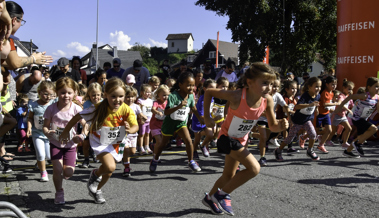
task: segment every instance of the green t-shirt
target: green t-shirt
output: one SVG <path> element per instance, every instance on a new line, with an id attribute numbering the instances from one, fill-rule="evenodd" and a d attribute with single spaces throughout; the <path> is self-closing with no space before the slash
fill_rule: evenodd
<path id="1" fill-rule="evenodd" d="M 192 107 L 194 107 L 195 103 L 194 98 L 192 93 L 188 97 L 187 101 L 187 105 L 182 108 L 177 110 L 173 113 L 165 117 L 165 118 L 162 125 L 162 133 L 166 135 L 172 135 L 176 131 L 182 127 L 187 125 L 187 122 L 190 111 Z M 169 95 L 167 102 L 166 109 L 173 108 L 181 104 L 181 103 L 184 99 L 181 97 L 177 91 L 175 91 Z"/>

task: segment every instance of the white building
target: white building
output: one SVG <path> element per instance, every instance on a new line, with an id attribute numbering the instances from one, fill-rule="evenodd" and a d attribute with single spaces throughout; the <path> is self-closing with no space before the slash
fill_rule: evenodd
<path id="1" fill-rule="evenodd" d="M 194 39 L 192 35 L 192 33 L 183 33 L 181 34 L 169 34 L 166 39 L 167 41 L 168 39 L 168 53 L 185 53 L 189 52 L 193 50 L 193 45 Z"/>

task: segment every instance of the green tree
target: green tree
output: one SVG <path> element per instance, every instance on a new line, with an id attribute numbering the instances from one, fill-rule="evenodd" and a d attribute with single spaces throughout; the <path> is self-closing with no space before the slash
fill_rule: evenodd
<path id="1" fill-rule="evenodd" d="M 127 50 L 130 51 L 139 51 L 143 60 L 149 58 L 150 56 L 150 48 L 149 48 L 145 46 L 140 44 L 141 43 L 136 42 L 132 47 Z"/>
<path id="2" fill-rule="evenodd" d="M 270 57 L 270 63 L 280 64 L 284 71 L 290 70 L 297 73 L 307 71 L 308 65 L 314 61 L 318 52 L 325 61 L 325 67 L 333 67 L 335 64 L 336 50 L 336 16 L 337 0 L 331 0 L 238 0 L 230 1 L 226 0 L 197 0 L 196 5 L 203 6 L 208 10 L 215 11 L 218 16 L 228 16 L 229 20 L 226 28 L 232 30 L 232 41 L 240 43 L 240 59 L 242 63 L 247 60 L 252 61 L 261 61 L 265 53 L 265 47 L 269 45 L 270 49 L 274 52 L 276 56 Z"/>

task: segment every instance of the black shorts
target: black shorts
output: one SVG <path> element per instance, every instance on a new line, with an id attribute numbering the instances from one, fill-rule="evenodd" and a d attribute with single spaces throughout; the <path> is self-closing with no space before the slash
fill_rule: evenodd
<path id="1" fill-rule="evenodd" d="M 222 135 L 218 138 L 217 143 L 217 149 L 218 153 L 226 154 L 230 154 L 230 151 L 233 150 L 238 150 L 244 147 L 238 140 L 234 139 L 224 135 Z"/>
<path id="2" fill-rule="evenodd" d="M 352 122 L 355 127 L 356 125 L 357 130 L 357 134 L 358 136 L 364 134 L 373 124 L 368 121 L 364 119 L 360 119 L 356 121 L 352 119 Z"/>

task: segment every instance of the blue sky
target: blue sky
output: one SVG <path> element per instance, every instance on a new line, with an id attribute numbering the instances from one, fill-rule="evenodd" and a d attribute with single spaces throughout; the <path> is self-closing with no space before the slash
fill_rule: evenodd
<path id="1" fill-rule="evenodd" d="M 231 31 L 225 29 L 229 18 L 217 16 L 215 12 L 206 11 L 204 7 L 195 6 L 195 0 L 140 0 L 136 1 L 128 0 L 99 0 L 99 45 L 107 44 L 117 45 L 120 50 L 125 50 L 137 42 L 149 46 L 167 47 L 166 38 L 168 34 L 179 33 L 192 33 L 194 38 L 194 49 L 201 49 L 202 44 L 208 40 L 217 38 L 217 31 L 220 31 L 220 40 L 231 42 Z M 27 21 L 14 35 L 27 42 L 31 39 L 39 47 L 38 51 L 45 51 L 56 60 L 64 55 L 71 59 L 73 55 L 84 56 L 96 40 L 96 14 L 97 0 L 91 0 L 15 0 L 23 9 L 25 13 L 23 19 Z"/>

